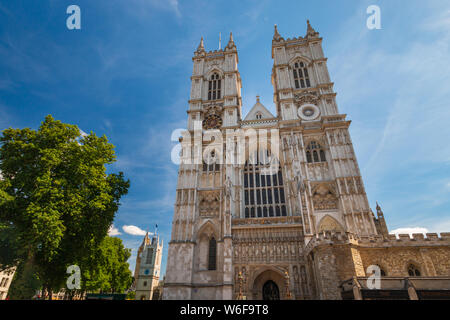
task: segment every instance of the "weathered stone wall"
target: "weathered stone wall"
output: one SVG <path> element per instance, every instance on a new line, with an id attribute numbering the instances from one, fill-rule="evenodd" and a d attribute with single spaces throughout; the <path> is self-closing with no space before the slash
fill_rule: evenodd
<path id="1" fill-rule="evenodd" d="M 341 299 L 340 292 L 336 284 L 339 283 L 339 275 L 336 256 L 335 251 L 331 246 L 325 246 L 319 247 L 314 251 L 314 261 L 313 259 L 315 274 L 317 278 L 318 292 L 318 299 L 325 300 L 337 300 Z"/>
<path id="2" fill-rule="evenodd" d="M 166 286 L 163 292 L 163 299 L 167 300 L 184 298 L 187 299 L 191 299 L 191 292 L 190 283 L 192 276 L 192 263 L 194 247 L 194 243 L 171 243 L 169 246 L 168 258 L 166 272 L 166 278 L 165 280 Z"/>
<path id="3" fill-rule="evenodd" d="M 450 276 L 450 246 L 445 247 L 402 247 L 380 248 L 361 248 L 360 251 L 365 270 L 369 265 L 378 265 L 385 271 L 387 276 L 397 276 L 401 277 L 408 276 L 408 265 L 413 264 L 419 268 L 422 276 Z"/>

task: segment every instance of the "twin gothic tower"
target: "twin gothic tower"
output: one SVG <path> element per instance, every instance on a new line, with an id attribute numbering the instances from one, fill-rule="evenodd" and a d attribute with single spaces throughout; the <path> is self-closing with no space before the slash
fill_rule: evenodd
<path id="1" fill-rule="evenodd" d="M 193 68 L 187 129 L 181 140 L 182 150 L 165 282 L 164 299 L 310 299 L 323 297 L 326 279 L 322 263 L 315 262 L 311 244 L 318 235 L 329 231 L 365 236 L 388 235 L 381 209 L 376 219 L 370 208 L 348 129 L 350 124 L 345 115 L 339 113 L 322 46 L 322 39 L 308 21 L 307 34 L 303 37 L 284 39 L 275 28 L 272 44 L 272 79 L 276 116 L 260 103 L 258 96 L 256 103 L 244 119 L 242 114 L 241 79 L 238 69 L 238 54 L 232 35 L 224 49 L 206 52 L 202 39 L 193 57 Z"/>

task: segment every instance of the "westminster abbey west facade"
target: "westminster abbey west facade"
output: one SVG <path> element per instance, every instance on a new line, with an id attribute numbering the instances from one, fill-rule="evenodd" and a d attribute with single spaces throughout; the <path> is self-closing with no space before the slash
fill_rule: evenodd
<path id="1" fill-rule="evenodd" d="M 232 34 L 225 48 L 210 52 L 205 51 L 203 39 L 194 54 L 191 93 L 189 103 L 187 133 L 180 138 L 183 157 L 201 153 L 201 161 L 185 161 L 180 164 L 171 239 L 169 247 L 163 299 L 367 299 L 371 298 L 422 299 L 443 295 L 450 286 L 450 233 L 404 236 L 389 235 L 381 208 L 377 204 L 376 217 L 370 208 L 349 132 L 350 121 L 338 109 L 322 46 L 322 39 L 308 22 L 306 36 L 285 40 L 275 27 L 272 46 L 275 116 L 258 101 L 246 116 L 242 115 L 241 80 L 238 68 L 238 55 Z M 229 147 L 238 143 L 226 137 L 228 132 L 244 131 L 246 136 L 252 130 L 260 136 L 267 134 L 269 142 L 262 148 L 245 136 L 244 161 L 228 161 L 237 151 L 227 152 Z M 382 278 L 380 290 L 367 288 L 367 268 L 376 265 Z M 271 156 L 276 153 L 277 167 L 268 171 L 266 158 Z M 194 141 L 198 132 L 203 136 L 197 146 Z"/>

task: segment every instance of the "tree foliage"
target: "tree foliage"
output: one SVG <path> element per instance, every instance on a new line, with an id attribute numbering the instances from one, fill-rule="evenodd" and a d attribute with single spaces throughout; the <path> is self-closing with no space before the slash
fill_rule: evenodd
<path id="1" fill-rule="evenodd" d="M 0 223 L 0 271 L 2 271 L 18 265 L 23 257 L 22 255 L 23 253 L 18 246 L 18 233 L 16 229 L 13 224 L 8 224 Z"/>
<path id="2" fill-rule="evenodd" d="M 20 263 L 16 270 L 14 277 L 9 289 L 8 294 L 9 299 L 14 300 L 29 300 L 33 298 L 42 285 L 41 281 L 37 277 L 35 268 L 31 261 L 27 260 Z"/>
<path id="3" fill-rule="evenodd" d="M 16 233 L 17 246 L 32 260 L 38 275 L 46 289 L 60 289 L 67 278 L 66 267 L 71 265 L 96 251 L 104 239 L 118 209 L 120 198 L 128 192 L 129 181 L 125 180 L 123 173 L 115 174 L 107 174 L 105 166 L 115 161 L 114 145 L 110 144 L 105 136 L 99 137 L 92 133 L 82 138 L 77 126 L 63 123 L 47 116 L 38 130 L 26 129 L 5 129 L 0 139 L 0 170 L 3 178 L 0 182 L 0 223 L 13 226 Z"/>
<path id="4" fill-rule="evenodd" d="M 87 257 L 81 262 L 82 282 L 82 290 L 92 292 L 122 293 L 130 287 L 132 282 L 132 274 L 129 268 L 128 260 L 131 255 L 131 250 L 124 247 L 121 239 L 114 237 L 107 236 L 98 248 L 93 254 Z"/>

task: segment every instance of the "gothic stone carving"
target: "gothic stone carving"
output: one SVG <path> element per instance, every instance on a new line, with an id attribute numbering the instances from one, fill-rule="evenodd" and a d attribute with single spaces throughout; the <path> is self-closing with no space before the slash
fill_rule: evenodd
<path id="1" fill-rule="evenodd" d="M 304 104 L 312 104 L 317 105 L 319 101 L 318 93 L 314 91 L 309 91 L 299 94 L 295 94 L 294 97 L 295 100 L 298 105 L 300 106 Z"/>
<path id="2" fill-rule="evenodd" d="M 315 210 L 332 210 L 337 209 L 338 202 L 337 199 L 335 189 L 332 184 L 319 184 L 313 187 L 312 193 L 312 197 Z"/>
<path id="3" fill-rule="evenodd" d="M 199 212 L 200 216 L 215 216 L 219 215 L 220 209 L 220 192 L 218 191 L 202 191 L 200 192 L 199 193 Z"/>

